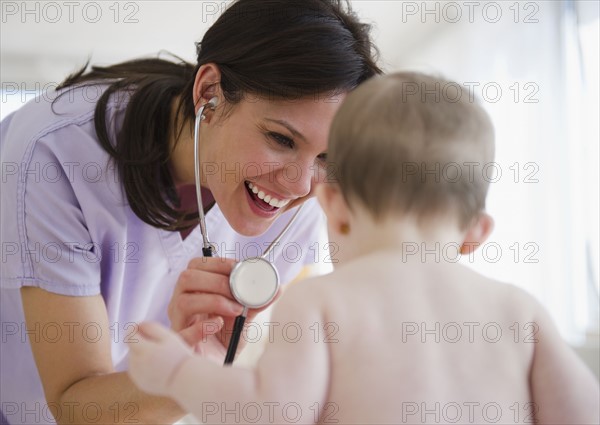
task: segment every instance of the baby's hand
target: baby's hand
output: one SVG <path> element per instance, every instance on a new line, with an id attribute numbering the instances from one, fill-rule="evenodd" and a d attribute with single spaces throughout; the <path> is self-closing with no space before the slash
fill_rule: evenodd
<path id="1" fill-rule="evenodd" d="M 178 334 L 157 323 L 148 322 L 140 324 L 138 334 L 136 335 L 138 342 L 129 342 L 129 375 L 134 383 L 142 390 L 151 394 L 162 395 L 168 395 L 168 388 L 178 369 L 187 358 L 193 354 L 192 349 L 188 347 Z"/>

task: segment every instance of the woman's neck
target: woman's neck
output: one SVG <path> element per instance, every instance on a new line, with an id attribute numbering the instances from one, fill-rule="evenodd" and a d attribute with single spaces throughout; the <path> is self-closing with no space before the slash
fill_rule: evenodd
<path id="1" fill-rule="evenodd" d="M 177 188 L 180 204 L 179 209 L 182 211 L 198 213 L 198 209 L 195 185 L 191 184 L 192 185 L 182 185 Z M 201 194 L 203 203 L 203 207 L 205 214 L 210 210 L 215 203 L 214 198 L 209 190 L 201 186 Z M 193 228 L 182 230 L 180 232 L 182 239 L 185 239 L 191 232 Z"/>

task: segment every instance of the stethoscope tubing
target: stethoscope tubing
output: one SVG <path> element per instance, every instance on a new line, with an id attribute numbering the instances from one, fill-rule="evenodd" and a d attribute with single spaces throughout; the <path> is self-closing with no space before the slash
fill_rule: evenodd
<path id="1" fill-rule="evenodd" d="M 233 331 L 229 342 L 227 351 L 224 362 L 224 365 L 229 365 L 233 363 L 237 350 L 246 319 L 246 307 L 243 313 L 236 317 L 233 328 Z"/>

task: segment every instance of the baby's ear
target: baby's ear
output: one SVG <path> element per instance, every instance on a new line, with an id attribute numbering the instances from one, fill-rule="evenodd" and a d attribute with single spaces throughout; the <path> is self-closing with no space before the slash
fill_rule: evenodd
<path id="1" fill-rule="evenodd" d="M 489 214 L 482 212 L 473 220 L 468 229 L 462 244 L 460 252 L 464 255 L 472 253 L 481 245 L 485 242 L 493 230 L 494 226 L 494 220 Z"/>
<path id="2" fill-rule="evenodd" d="M 328 224 L 334 228 L 338 228 L 341 223 L 349 224 L 349 209 L 338 185 L 334 183 L 318 183 L 315 189 L 315 193 L 318 200 L 327 217 Z"/>

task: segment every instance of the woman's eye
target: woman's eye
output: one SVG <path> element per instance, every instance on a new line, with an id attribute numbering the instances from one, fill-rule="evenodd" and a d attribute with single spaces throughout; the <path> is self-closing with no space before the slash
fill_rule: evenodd
<path id="1" fill-rule="evenodd" d="M 317 156 L 317 158 L 318 160 L 322 162 L 326 162 L 327 160 L 327 153 L 323 153 Z"/>
<path id="2" fill-rule="evenodd" d="M 269 137 L 279 144 L 279 145 L 290 148 L 294 148 L 295 146 L 294 141 L 291 139 L 281 134 L 273 132 L 269 132 Z"/>

